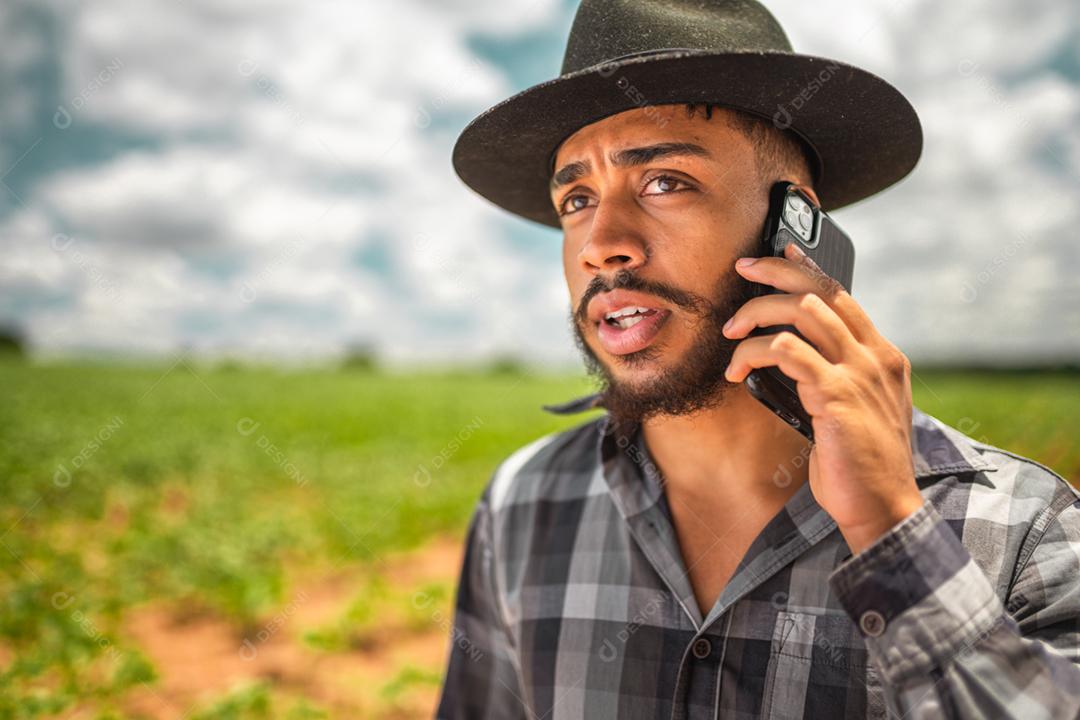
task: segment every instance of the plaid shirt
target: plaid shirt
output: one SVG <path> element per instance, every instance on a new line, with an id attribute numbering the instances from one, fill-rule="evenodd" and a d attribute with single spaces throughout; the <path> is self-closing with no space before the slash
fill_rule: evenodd
<path id="1" fill-rule="evenodd" d="M 621 719 L 636 718 L 1074 718 L 1080 708 L 1080 494 L 1048 467 L 975 440 L 915 408 L 913 414 L 913 456 L 924 505 L 854 557 L 830 516 L 817 504 L 805 482 L 756 537 L 713 607 L 703 616 L 690 585 L 660 480 L 638 426 L 621 436 L 612 430 L 606 414 L 564 432 L 549 434 L 514 452 L 497 467 L 472 516 L 458 590 L 449 659 L 437 714 L 441 718 Z M 601 406 L 597 394 L 546 410 L 565 413 Z"/>

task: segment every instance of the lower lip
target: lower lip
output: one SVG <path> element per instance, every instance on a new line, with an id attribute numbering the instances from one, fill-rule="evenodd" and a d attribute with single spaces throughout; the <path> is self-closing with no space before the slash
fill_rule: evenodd
<path id="1" fill-rule="evenodd" d="M 604 350 L 613 355 L 625 355 L 645 348 L 652 342 L 671 314 L 671 310 L 657 310 L 644 318 L 631 327 L 624 329 L 610 324 L 606 321 L 601 321 L 598 326 L 599 341 Z"/>

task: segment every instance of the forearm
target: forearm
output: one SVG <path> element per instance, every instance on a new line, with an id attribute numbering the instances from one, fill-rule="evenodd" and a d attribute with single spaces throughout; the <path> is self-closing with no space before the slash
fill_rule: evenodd
<path id="1" fill-rule="evenodd" d="M 1080 716 L 1080 669 L 1071 659 L 1043 641 L 1024 637 L 984 574 L 953 531 L 928 502 L 833 572 L 829 582 L 866 641 L 870 657 L 880 671 L 889 704 L 905 718 L 936 717 L 983 718 L 1070 718 Z"/>

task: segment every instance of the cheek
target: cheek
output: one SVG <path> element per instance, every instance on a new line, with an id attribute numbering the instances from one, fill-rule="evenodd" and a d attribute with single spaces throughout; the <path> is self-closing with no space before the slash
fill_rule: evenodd
<path id="1" fill-rule="evenodd" d="M 710 242 L 702 237 L 692 237 L 686 242 L 680 242 L 658 249 L 653 259 L 653 264 L 658 276 L 669 278 L 669 282 L 677 287 L 702 295 L 710 296 L 717 280 L 723 273 L 725 266 L 734 264 L 733 248 L 726 247 L 727 243 L 723 238 L 717 238 Z"/>
<path id="2" fill-rule="evenodd" d="M 579 262 L 579 248 L 569 243 L 563 243 L 562 258 L 564 276 L 568 286 L 572 292 L 580 293 L 581 287 L 588 282 L 590 278 Z"/>
<path id="3" fill-rule="evenodd" d="M 752 253 L 754 249 L 747 237 L 737 237 L 728 232 L 709 238 L 701 238 L 681 252 L 678 260 L 681 273 L 699 287 L 712 286 L 716 279 L 733 271 L 735 261 L 744 255 Z"/>
<path id="4" fill-rule="evenodd" d="M 562 242 L 561 245 L 563 261 L 565 265 L 572 265 L 576 264 L 586 240 L 579 228 L 563 230 Z"/>
<path id="5" fill-rule="evenodd" d="M 567 300 L 570 312 L 575 313 L 580 309 L 579 305 L 584 295 L 587 283 L 571 279 L 567 284 Z"/>

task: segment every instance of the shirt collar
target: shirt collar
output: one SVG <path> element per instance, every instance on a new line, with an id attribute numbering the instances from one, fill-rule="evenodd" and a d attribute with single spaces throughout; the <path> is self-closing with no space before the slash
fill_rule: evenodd
<path id="1" fill-rule="evenodd" d="M 976 446 L 971 438 L 918 408 L 913 406 L 912 431 L 912 448 L 916 480 L 943 475 L 969 473 L 984 471 L 990 472 L 999 469 Z M 541 406 L 544 410 L 556 414 L 568 415 L 604 407 L 602 392 L 597 392 L 560 403 Z M 606 436 L 609 416 L 605 415 L 601 434 Z"/>

